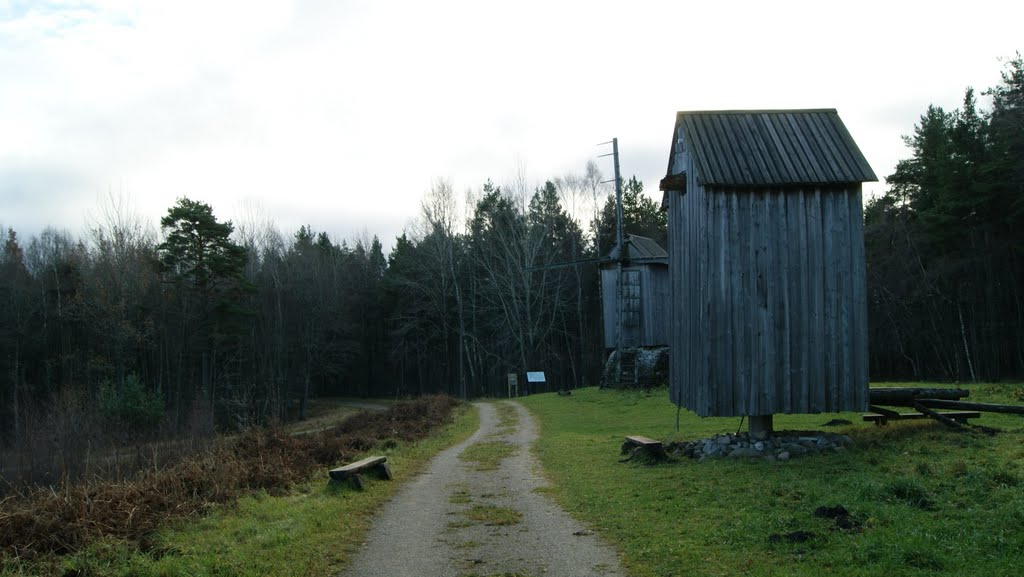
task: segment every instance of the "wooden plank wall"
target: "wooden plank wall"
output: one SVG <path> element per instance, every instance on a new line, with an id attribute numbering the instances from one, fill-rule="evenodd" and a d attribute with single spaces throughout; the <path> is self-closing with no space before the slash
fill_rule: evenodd
<path id="1" fill-rule="evenodd" d="M 642 346 L 650 347 L 657 346 L 667 346 L 669 342 L 669 336 L 671 299 L 668 268 L 664 266 L 652 265 L 646 265 L 641 268 L 641 296 L 642 300 L 641 331 L 640 337 Z"/>
<path id="2" fill-rule="evenodd" d="M 671 400 L 703 416 L 728 416 L 866 410 L 868 379 L 866 299 L 861 194 L 859 183 L 844 189 L 809 188 L 763 191 L 704 191 L 690 176 L 687 194 L 672 193 L 669 210 L 669 253 L 673 303 L 670 366 Z"/>
<path id="3" fill-rule="evenodd" d="M 630 334 L 625 337 L 638 338 L 640 347 L 668 346 L 669 338 L 671 299 L 668 269 L 664 266 L 646 264 L 626 268 L 625 270 L 640 270 L 641 324 L 636 334 Z M 601 269 L 604 340 L 604 348 L 615 348 L 618 326 L 618 305 L 616 291 L 617 271 L 614 267 Z"/>
<path id="4" fill-rule="evenodd" d="M 693 345 L 702 342 L 704 310 L 698 303 L 705 280 L 699 273 L 699 259 L 695 257 L 706 253 L 704 231 L 700 229 L 704 192 L 696 186 L 692 165 L 687 168 L 688 154 L 674 160 L 674 168 L 680 172 L 686 171 L 687 194 L 669 191 L 668 233 L 669 273 L 672 299 L 670 337 L 670 397 L 672 401 L 701 415 L 711 414 L 705 387 L 696 385 L 702 381 L 706 363 L 702 357 L 712 346 Z"/>
<path id="5" fill-rule="evenodd" d="M 616 344 L 618 325 L 618 308 L 616 288 L 617 286 L 617 268 L 603 268 L 600 270 L 601 280 L 602 308 L 602 314 L 604 330 L 604 348 L 615 348 Z"/>

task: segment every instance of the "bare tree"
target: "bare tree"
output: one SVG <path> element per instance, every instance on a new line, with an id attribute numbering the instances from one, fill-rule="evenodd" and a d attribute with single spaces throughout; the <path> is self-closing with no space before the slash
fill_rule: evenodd
<path id="1" fill-rule="evenodd" d="M 434 278 L 435 289 L 429 291 L 432 308 L 439 323 L 444 345 L 446 358 L 451 358 L 447 335 L 454 321 L 458 331 L 457 352 L 457 374 L 459 395 L 465 398 L 467 389 L 464 367 L 465 342 L 465 314 L 458 270 L 457 226 L 459 226 L 456 197 L 451 182 L 439 177 L 425 197 L 421 205 L 420 238 L 425 258 L 423 262 L 427 278 Z M 448 302 L 451 297 L 455 300 L 454 320 Z"/>
<path id="2" fill-rule="evenodd" d="M 597 163 L 592 159 L 586 163 L 584 172 L 582 176 L 582 187 L 587 193 L 591 203 L 591 207 L 593 215 L 597 215 L 600 211 L 602 203 L 608 191 L 608 187 L 603 175 Z"/>
<path id="3" fill-rule="evenodd" d="M 557 348 L 557 340 L 564 336 L 575 307 L 572 302 L 574 276 L 570 270 L 545 266 L 569 258 L 566 244 L 573 238 L 577 244 L 582 242 L 577 228 L 560 207 L 554 184 L 549 182 L 532 195 L 527 212 L 518 211 L 518 193 L 508 194 L 492 187 L 486 187 L 470 227 L 468 252 L 473 263 L 474 277 L 479 284 L 474 291 L 475 307 L 474 342 L 487 349 L 486 355 L 519 372 L 533 370 L 546 363 Z"/>
<path id="4" fill-rule="evenodd" d="M 92 252 L 93 273 L 86 278 L 90 297 L 86 312 L 91 324 L 109 337 L 105 342 L 106 355 L 114 365 L 114 377 L 118 383 L 122 382 L 129 366 L 136 366 L 135 357 L 152 347 L 154 324 L 151 318 L 142 311 L 151 310 L 157 287 L 158 279 L 154 266 L 156 233 L 153 227 L 147 224 L 135 208 L 133 200 L 129 195 L 110 193 L 102 198 L 97 211 L 87 216 Z M 159 374 L 153 379 L 159 387 Z"/>

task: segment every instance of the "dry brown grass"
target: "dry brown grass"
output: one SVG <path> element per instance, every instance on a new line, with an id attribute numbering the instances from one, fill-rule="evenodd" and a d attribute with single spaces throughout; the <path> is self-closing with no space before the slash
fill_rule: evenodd
<path id="1" fill-rule="evenodd" d="M 350 460 L 360 453 L 389 442 L 418 440 L 426 436 L 437 426 L 448 422 L 458 401 L 448 396 L 432 396 L 400 404 L 386 411 L 358 413 L 334 429 L 307 435 L 293 436 L 276 429 L 254 429 L 219 447 L 188 457 L 169 468 L 140 474 L 132 480 L 119 482 L 63 483 L 57 487 L 38 487 L 5 497 L 0 503 L 0 554 L 29 559 L 44 553 L 63 554 L 74 551 L 99 538 L 112 537 L 137 541 L 146 546 L 146 537 L 166 521 L 200 514 L 214 504 L 231 502 L 245 491 L 258 490 L 280 493 L 317 472 Z"/>

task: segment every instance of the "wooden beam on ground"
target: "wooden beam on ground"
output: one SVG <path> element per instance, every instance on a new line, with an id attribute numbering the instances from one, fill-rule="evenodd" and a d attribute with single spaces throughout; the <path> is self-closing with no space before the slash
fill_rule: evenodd
<path id="1" fill-rule="evenodd" d="M 921 398 L 916 402 L 931 408 L 962 409 L 989 412 L 1016 414 L 1024 414 L 1024 406 L 988 403 L 983 403 L 930 398 Z"/>
<path id="2" fill-rule="evenodd" d="M 903 413 L 897 413 L 889 412 L 892 414 L 882 414 L 868 413 L 863 415 L 864 422 L 876 422 L 876 424 L 885 424 L 890 420 L 906 420 L 930 418 L 930 415 L 919 412 Z M 968 419 L 979 418 L 982 413 L 975 411 L 949 411 L 951 412 L 938 413 L 947 418 L 959 421 L 964 421 Z"/>
<path id="3" fill-rule="evenodd" d="M 869 410 L 870 410 L 881 415 L 890 417 L 894 418 L 898 418 L 900 414 L 896 411 L 882 407 L 874 405 L 869 405 Z"/>
<path id="4" fill-rule="evenodd" d="M 915 388 L 877 388 L 869 389 L 869 403 L 873 405 L 906 406 L 911 407 L 920 399 L 930 399 L 955 400 L 968 397 L 970 392 L 963 389 L 935 388 Z"/>
<path id="5" fill-rule="evenodd" d="M 956 429 L 965 429 L 963 423 L 959 422 L 944 415 L 919 403 L 915 403 L 914 408 L 922 413 L 935 419 L 947 426 Z"/>
<path id="6" fill-rule="evenodd" d="M 900 420 L 902 417 L 899 412 L 886 408 L 874 405 L 869 405 L 869 410 L 873 411 L 877 415 L 864 415 L 863 420 L 871 422 L 871 421 L 875 422 L 877 426 L 883 426 L 887 424 L 889 419 L 896 420 Z"/>

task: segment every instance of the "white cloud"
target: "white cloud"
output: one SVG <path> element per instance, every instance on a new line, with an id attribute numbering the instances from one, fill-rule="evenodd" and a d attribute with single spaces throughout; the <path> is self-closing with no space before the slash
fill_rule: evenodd
<path id="1" fill-rule="evenodd" d="M 436 177 L 449 177 L 459 192 L 491 178 L 500 183 L 522 159 L 535 183 L 576 169 L 605 150 L 595 144 L 619 137 L 625 175 L 637 174 L 655 195 L 677 109 L 836 107 L 880 178 L 905 154 L 901 140 L 930 102 L 954 109 L 968 84 L 980 89 L 998 82 L 998 56 L 1013 55 L 1022 8 L 986 0 L 955 11 L 936 3 L 866 3 L 839 5 L 817 2 L 699 4 L 684 2 L 527 2 L 82 2 L 0 5 L 0 220 L 29 236 L 48 224 L 80 230 L 80 213 L 95 206 L 97 195 L 123 188 L 138 197 L 141 211 L 154 221 L 181 195 L 211 202 L 220 217 L 232 219 L 244 199 L 260 204 L 287 236 L 302 223 L 346 237 L 367 229 L 387 242 L 417 213 L 420 197 Z"/>

